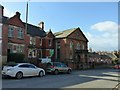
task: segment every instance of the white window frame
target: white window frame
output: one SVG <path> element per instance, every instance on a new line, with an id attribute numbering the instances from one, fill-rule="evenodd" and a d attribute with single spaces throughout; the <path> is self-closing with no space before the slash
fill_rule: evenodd
<path id="1" fill-rule="evenodd" d="M 23 33 L 23 29 L 19 27 L 18 28 L 18 38 L 23 39 L 24 37 Z"/>
<path id="2" fill-rule="evenodd" d="M 31 58 L 36 58 L 37 56 L 37 50 L 35 49 L 29 49 L 28 52 L 28 57 Z M 30 52 L 32 55 L 30 57 Z"/>
<path id="3" fill-rule="evenodd" d="M 30 44 L 35 45 L 36 45 L 36 38 L 34 37 L 30 37 Z"/>
<path id="4" fill-rule="evenodd" d="M 11 26 L 11 24 L 8 28 L 8 37 L 13 37 L 14 35 L 14 26 Z"/>
<path id="5" fill-rule="evenodd" d="M 42 38 L 40 38 L 40 46 L 42 46 Z"/>

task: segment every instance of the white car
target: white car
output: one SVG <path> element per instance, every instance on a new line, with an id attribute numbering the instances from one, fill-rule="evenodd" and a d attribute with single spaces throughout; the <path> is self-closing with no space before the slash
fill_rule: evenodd
<path id="1" fill-rule="evenodd" d="M 28 63 L 18 63 L 14 65 L 12 65 L 4 66 L 2 71 L 2 75 L 8 75 L 6 76 L 16 77 L 17 79 L 21 79 L 22 77 L 33 76 L 40 76 L 41 77 L 45 75 L 45 70 L 41 68 L 39 68 L 32 64 Z"/>

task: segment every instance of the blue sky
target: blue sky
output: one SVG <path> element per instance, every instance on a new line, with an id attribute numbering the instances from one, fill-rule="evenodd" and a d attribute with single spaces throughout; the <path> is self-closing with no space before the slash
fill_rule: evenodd
<path id="1" fill-rule="evenodd" d="M 118 48 L 118 35 L 117 31 L 118 21 L 118 3 L 116 2 L 73 2 L 75 3 L 71 2 L 48 2 L 29 2 L 29 9 L 28 22 L 34 25 L 38 25 L 38 24 L 40 21 L 44 21 L 45 23 L 45 31 L 49 31 L 49 29 L 52 29 L 53 32 L 56 32 L 64 30 L 71 28 L 80 27 L 84 34 L 85 34 L 89 41 L 89 48 L 91 47 L 95 51 L 100 51 L 98 50 L 104 51 L 108 51 L 117 50 Z M 25 22 L 26 2 L 0 2 L 4 7 L 5 8 L 4 13 L 4 15 L 10 17 L 14 15 L 16 11 L 19 11 L 21 14 L 21 19 Z"/>

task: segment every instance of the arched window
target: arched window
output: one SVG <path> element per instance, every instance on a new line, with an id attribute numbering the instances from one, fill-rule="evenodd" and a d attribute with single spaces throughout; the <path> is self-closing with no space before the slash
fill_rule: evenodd
<path id="1" fill-rule="evenodd" d="M 73 47 L 73 42 L 70 42 L 70 49 L 74 48 Z"/>
<path id="2" fill-rule="evenodd" d="M 80 50 L 80 44 L 78 42 L 76 48 L 78 50 Z"/>
<path id="3" fill-rule="evenodd" d="M 85 46 L 83 44 L 82 47 L 83 51 L 85 48 Z"/>
<path id="4" fill-rule="evenodd" d="M 73 42 L 71 40 L 70 45 L 70 59 L 73 59 Z"/>

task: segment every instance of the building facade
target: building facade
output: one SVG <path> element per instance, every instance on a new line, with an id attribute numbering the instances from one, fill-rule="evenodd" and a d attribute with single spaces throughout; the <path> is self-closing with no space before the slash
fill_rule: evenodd
<path id="1" fill-rule="evenodd" d="M 73 29 L 63 30 L 65 31 L 55 33 L 55 37 L 56 37 L 55 41 L 56 45 L 55 53 L 56 61 L 59 61 L 64 62 L 68 64 L 72 67 L 76 69 L 77 68 L 82 68 L 87 65 L 88 62 L 87 61 L 88 44 L 88 40 L 87 39 L 83 33 L 80 28 L 71 28 Z"/>
<path id="2" fill-rule="evenodd" d="M 84 34 L 83 33 L 80 28 L 75 28 L 67 30 L 61 31 L 63 32 L 58 32 L 53 34 L 51 30 L 51 28 L 49 32 L 45 32 L 44 27 L 44 23 L 43 21 L 38 24 L 38 26 L 37 26 L 27 23 L 27 29 L 26 27 L 26 23 L 21 20 L 20 17 L 21 14 L 18 12 L 12 17 L 10 18 L 6 17 L 3 15 L 4 11 L 4 7 L 2 6 L 0 6 L 1 16 L 0 23 L 1 27 L 0 32 L 2 33 L 1 36 L 1 54 L 3 63 L 8 62 L 9 62 L 7 58 L 8 54 L 11 53 L 24 53 L 25 57 L 25 59 L 31 62 L 36 64 L 39 62 L 36 62 L 44 58 L 51 59 L 51 61 L 57 61 L 64 62 L 73 68 L 79 68 L 87 65 L 87 59 L 88 45 L 88 41 Z"/>

